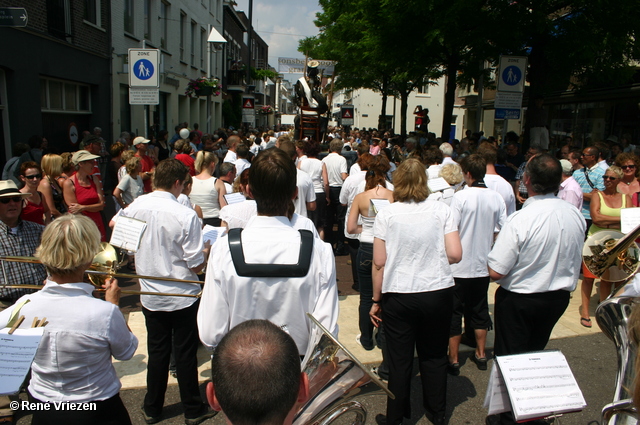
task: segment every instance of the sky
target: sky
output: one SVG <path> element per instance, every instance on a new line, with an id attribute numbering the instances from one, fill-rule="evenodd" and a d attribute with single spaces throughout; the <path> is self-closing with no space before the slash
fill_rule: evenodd
<path id="1" fill-rule="evenodd" d="M 316 0 L 253 0 L 253 27 L 269 46 L 269 64 L 277 69 L 278 57 L 305 58 L 297 49 L 299 40 L 305 37 L 315 35 L 319 32 L 313 22 L 316 14 L 321 8 Z M 248 0 L 237 0 L 236 10 L 242 10 L 249 15 Z M 285 78 L 290 79 L 285 73 Z"/>

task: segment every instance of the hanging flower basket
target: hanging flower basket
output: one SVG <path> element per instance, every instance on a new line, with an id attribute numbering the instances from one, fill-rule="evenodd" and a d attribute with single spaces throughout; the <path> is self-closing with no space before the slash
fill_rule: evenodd
<path id="1" fill-rule="evenodd" d="M 185 93 L 186 97 L 195 97 L 211 95 L 218 96 L 220 93 L 221 86 L 220 81 L 216 78 L 209 79 L 201 77 L 196 79 L 191 79 L 188 84 Z"/>
<path id="2" fill-rule="evenodd" d="M 275 112 L 273 107 L 269 105 L 264 105 L 259 111 L 260 114 L 263 115 L 269 115 Z"/>

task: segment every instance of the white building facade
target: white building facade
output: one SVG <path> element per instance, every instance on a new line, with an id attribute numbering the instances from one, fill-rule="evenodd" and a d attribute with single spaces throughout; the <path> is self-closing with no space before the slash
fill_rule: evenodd
<path id="1" fill-rule="evenodd" d="M 221 125 L 221 96 L 212 96 L 208 109 L 206 97 L 186 97 L 185 92 L 189 80 L 201 77 L 220 77 L 222 69 L 221 44 L 208 41 L 213 30 L 217 31 L 217 35 L 222 33 L 223 0 L 113 0 L 111 4 L 112 22 L 112 62 L 113 94 L 112 133 L 116 138 L 123 131 L 132 131 L 138 135 L 148 136 L 151 126 L 156 131 L 166 129 L 172 137 L 176 125 L 187 122 L 192 130 L 194 123 L 198 123 L 201 132 L 214 131 Z M 129 75 L 128 52 L 129 48 L 140 48 L 159 49 L 159 105 L 129 105 Z"/>

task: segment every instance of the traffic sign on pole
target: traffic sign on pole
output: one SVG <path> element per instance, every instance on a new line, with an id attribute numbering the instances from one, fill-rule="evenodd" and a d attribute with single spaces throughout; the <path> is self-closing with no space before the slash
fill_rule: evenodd
<path id="1" fill-rule="evenodd" d="M 354 105 L 342 105 L 341 108 L 341 124 L 344 125 L 353 125 L 354 123 Z"/>
<path id="2" fill-rule="evenodd" d="M 28 22 L 28 17 L 26 9 L 21 7 L 2 7 L 0 10 L 0 27 L 26 27 Z"/>
<path id="3" fill-rule="evenodd" d="M 527 58 L 518 56 L 501 56 L 500 61 L 500 65 L 498 79 L 498 91 L 519 92 L 524 92 L 524 87 L 525 75 L 527 62 Z"/>
<path id="4" fill-rule="evenodd" d="M 158 67 L 159 61 L 159 50 L 155 49 L 129 49 L 129 83 L 130 87 L 159 87 L 159 71 Z"/>

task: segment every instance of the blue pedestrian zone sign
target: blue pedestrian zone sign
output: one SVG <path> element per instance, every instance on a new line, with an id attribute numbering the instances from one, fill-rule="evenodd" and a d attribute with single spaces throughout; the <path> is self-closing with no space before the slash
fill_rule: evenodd
<path id="1" fill-rule="evenodd" d="M 510 86 L 514 86 L 520 82 L 522 78 L 522 73 L 519 67 L 513 66 L 509 66 L 504 69 L 502 74 L 502 78 L 505 83 Z"/>
<path id="2" fill-rule="evenodd" d="M 142 80 L 147 80 L 154 75 L 154 66 L 149 60 L 145 59 L 140 59 L 135 63 L 133 68 L 135 73 L 136 77 Z"/>
<path id="3" fill-rule="evenodd" d="M 496 108 L 495 111 L 495 119 L 520 119 L 520 114 L 521 110 L 519 109 L 510 109 Z"/>

